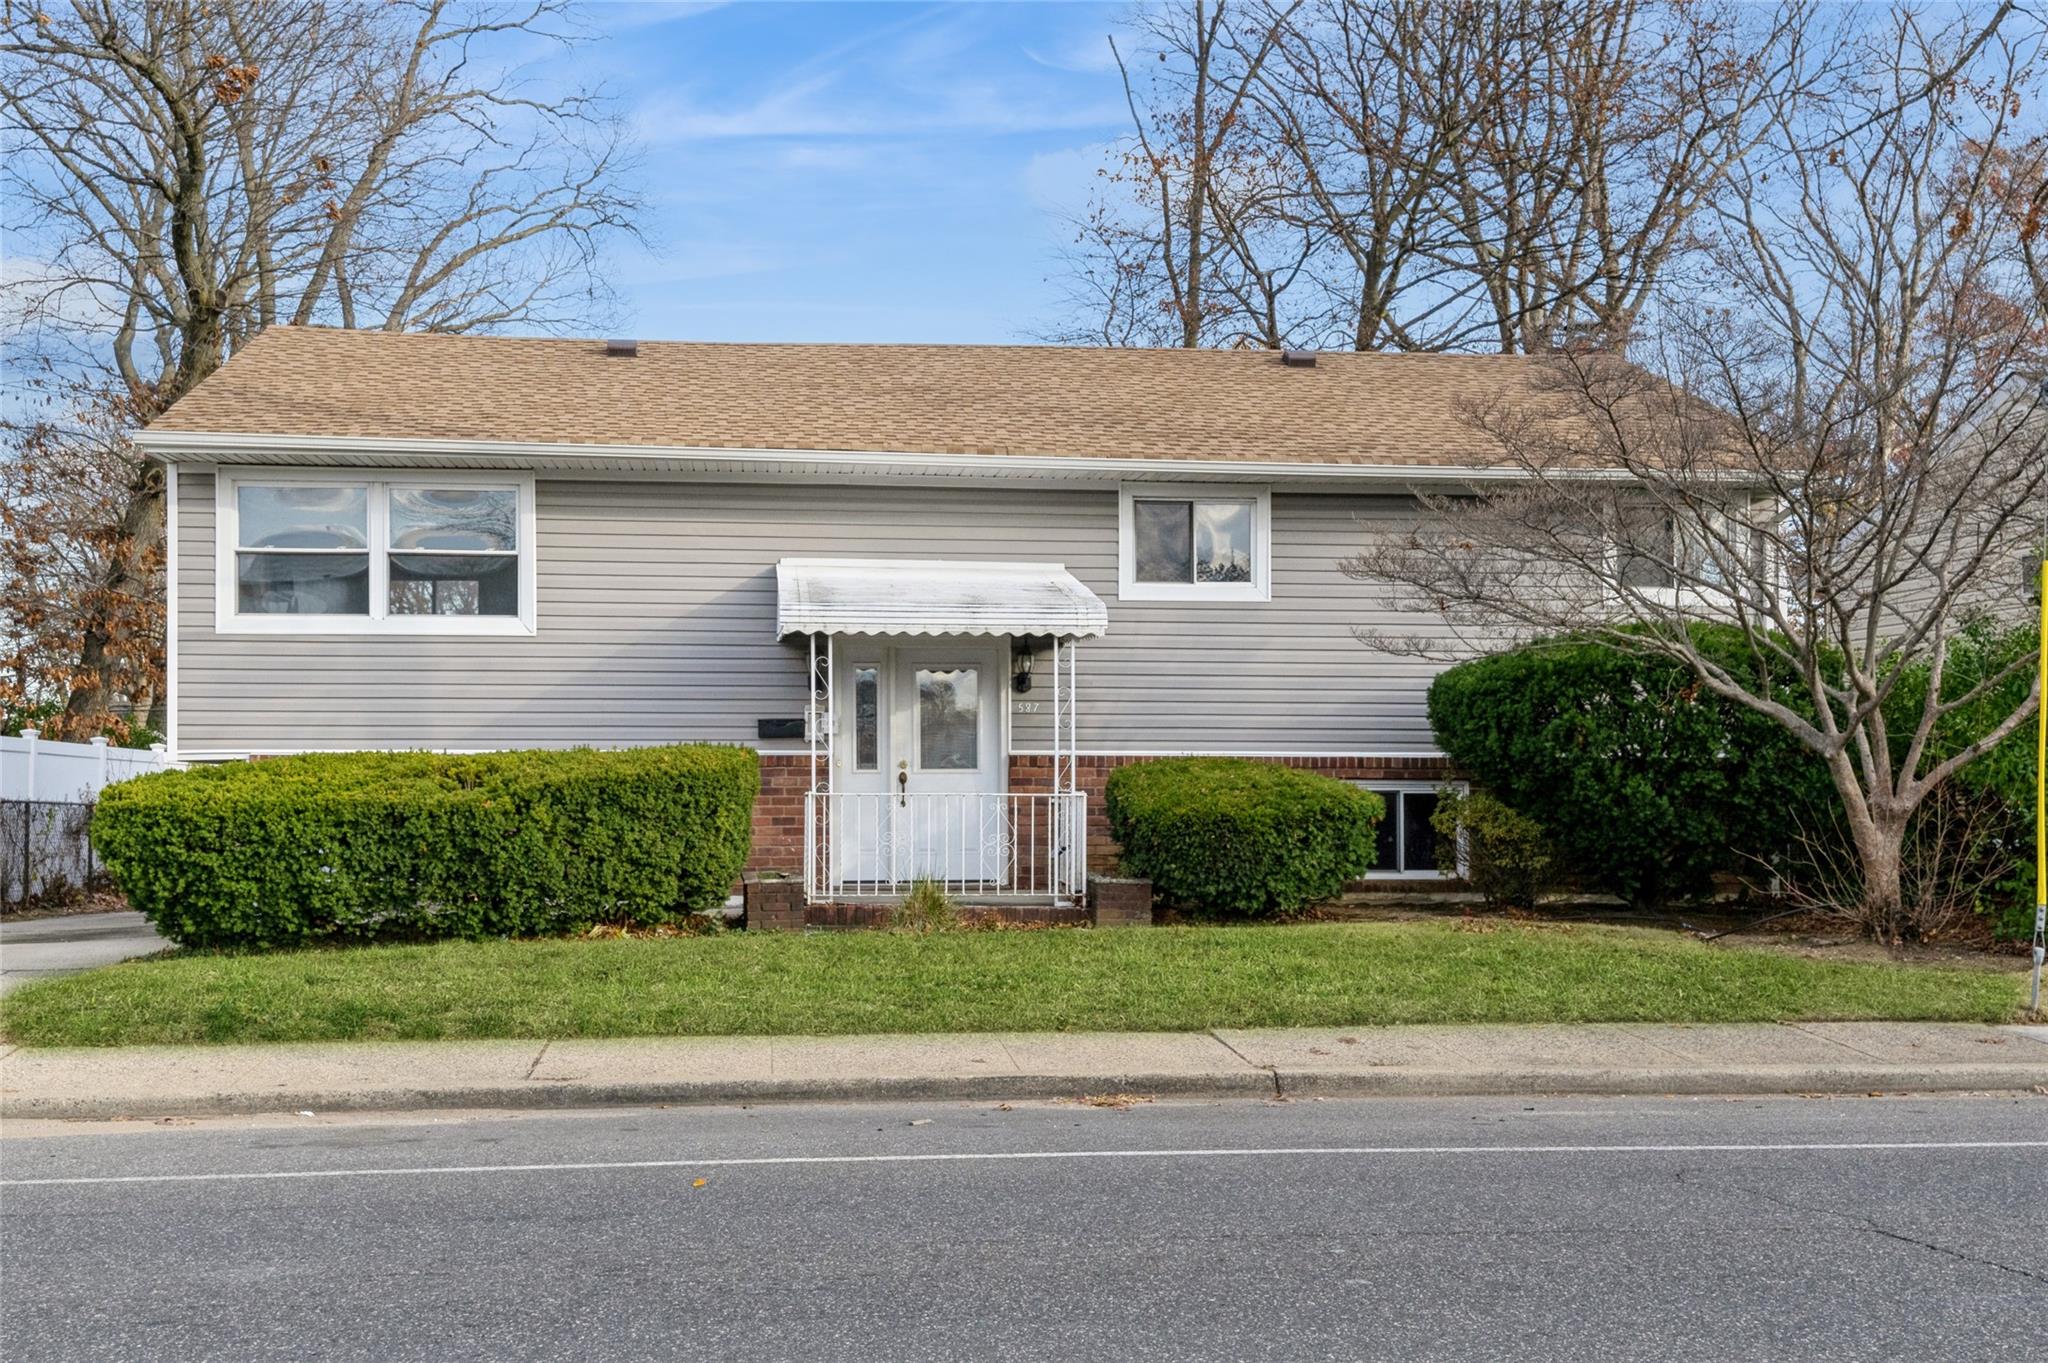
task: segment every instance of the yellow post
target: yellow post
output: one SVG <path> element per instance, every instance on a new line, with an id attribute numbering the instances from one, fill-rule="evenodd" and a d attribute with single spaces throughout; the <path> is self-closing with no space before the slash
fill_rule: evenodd
<path id="1" fill-rule="evenodd" d="M 2032 943 L 2032 967 L 2030 989 L 2030 1012 L 2039 1013 L 2041 976 L 2044 956 L 2048 956 L 2048 545 L 2044 545 L 2044 556 L 2041 568 L 2041 631 L 2037 661 L 2040 693 L 2037 705 L 2036 816 L 2036 913 Z"/>

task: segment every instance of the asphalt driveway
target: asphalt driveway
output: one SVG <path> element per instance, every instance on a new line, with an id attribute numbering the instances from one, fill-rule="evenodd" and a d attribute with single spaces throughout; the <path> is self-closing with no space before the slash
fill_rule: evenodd
<path id="1" fill-rule="evenodd" d="M 39 978 L 74 972 L 162 950 L 169 945 L 138 912 L 122 911 L 54 917 L 18 922 L 0 922 L 0 994 Z"/>

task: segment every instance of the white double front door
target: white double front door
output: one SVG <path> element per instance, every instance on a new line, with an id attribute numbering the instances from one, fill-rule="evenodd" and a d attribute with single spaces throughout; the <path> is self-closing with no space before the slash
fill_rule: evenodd
<path id="1" fill-rule="evenodd" d="M 835 879 L 898 886 L 923 876 L 952 883 L 996 883 L 1005 877 L 1008 839 L 1005 725 L 1008 683 L 1004 644 L 986 639 L 887 643 L 857 638 L 840 638 L 834 663 L 837 721 L 830 841 Z"/>

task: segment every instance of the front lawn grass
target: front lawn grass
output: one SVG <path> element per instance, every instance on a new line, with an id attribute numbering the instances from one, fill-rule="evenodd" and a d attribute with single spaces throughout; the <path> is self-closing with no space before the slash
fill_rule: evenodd
<path id="1" fill-rule="evenodd" d="M 1629 1021 L 2012 1020 L 2021 1005 L 2018 977 L 1998 972 L 1826 962 L 1636 929 L 1469 923 L 1320 924 L 1144 930 L 708 936 L 658 939 L 457 942 L 250 954 L 179 953 L 30 985 L 0 1002 L 0 1032 L 15 1043 L 44 1046 L 442 1039 L 1106 1030 L 1183 1031 L 1220 1027 Z"/>

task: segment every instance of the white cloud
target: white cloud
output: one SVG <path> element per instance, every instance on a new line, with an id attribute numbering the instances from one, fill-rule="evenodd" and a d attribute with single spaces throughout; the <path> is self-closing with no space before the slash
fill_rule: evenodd
<path id="1" fill-rule="evenodd" d="M 1022 173 L 1024 188 L 1032 203 L 1049 215 L 1059 218 L 1068 217 L 1084 212 L 1101 181 L 1100 171 L 1115 151 L 1115 143 L 1104 141 L 1035 154 L 1027 162 Z"/>
<path id="2" fill-rule="evenodd" d="M 855 36 L 774 73 L 769 91 L 743 104 L 712 106 L 701 91 L 671 89 L 644 103 L 635 115 L 636 130 L 647 143 L 749 138 L 901 136 L 961 132 L 1009 134 L 1097 127 L 1122 120 L 1126 112 L 1108 91 L 1077 104 L 1063 85 L 1033 74 L 1028 66 L 1007 72 L 974 49 L 986 40 L 984 11 L 946 11 L 937 18 L 920 9 L 901 20 Z"/>
<path id="3" fill-rule="evenodd" d="M 629 32 L 697 17 L 725 7 L 725 0 L 609 0 L 586 11 L 597 28 L 609 33 Z"/>
<path id="4" fill-rule="evenodd" d="M 953 132 L 1011 133 L 1091 128 L 1114 122 L 1123 111 L 1107 100 L 1084 106 L 1064 106 L 990 85 L 961 83 L 918 102 L 895 97 L 876 103 L 841 97 L 833 79 L 823 78 L 784 88 L 741 109 L 712 111 L 671 93 L 643 103 L 634 120 L 639 137 L 651 146 L 693 140 L 792 137 L 903 136 Z"/>
<path id="5" fill-rule="evenodd" d="M 1109 40 L 1109 26 L 1105 25 L 1096 31 L 1076 34 L 1057 44 L 1027 46 L 1021 50 L 1031 61 L 1050 69 L 1081 74 L 1097 74 L 1115 70 L 1117 64 Z"/>
<path id="6" fill-rule="evenodd" d="M 17 339 L 43 326 L 58 330 L 110 334 L 119 326 L 124 300 L 119 291 L 103 284 L 70 282 L 74 273 L 57 269 L 47 261 L 17 253 L 0 256 L 0 335 Z"/>

